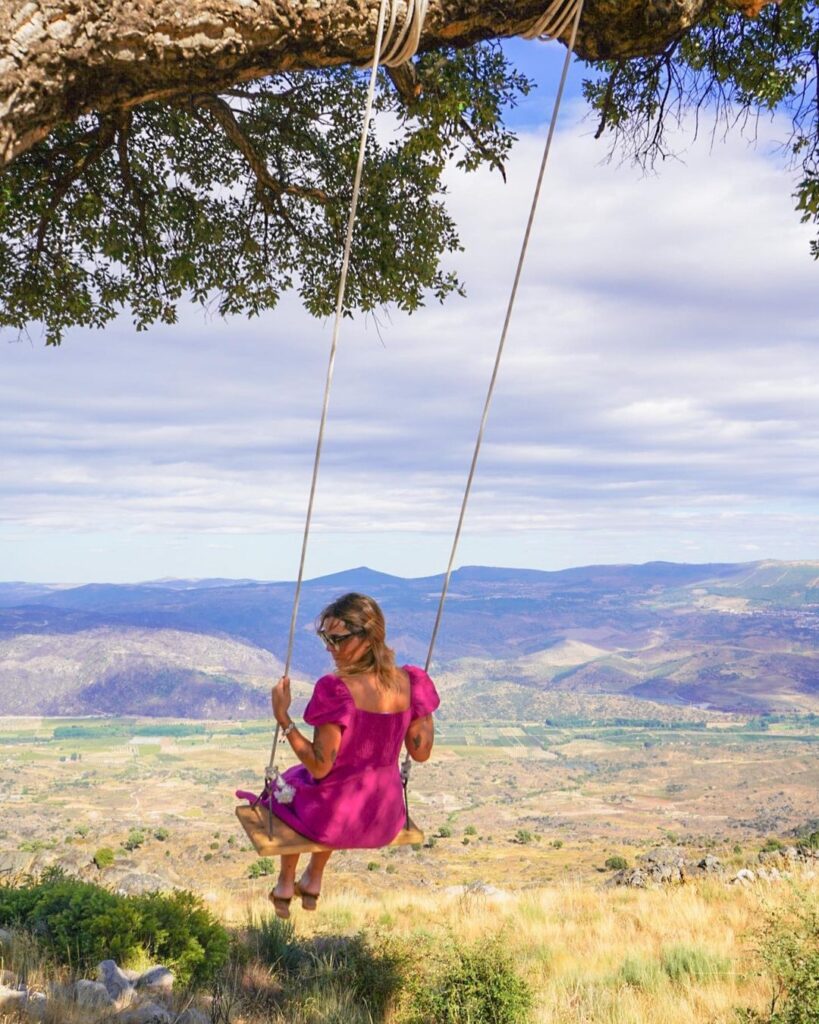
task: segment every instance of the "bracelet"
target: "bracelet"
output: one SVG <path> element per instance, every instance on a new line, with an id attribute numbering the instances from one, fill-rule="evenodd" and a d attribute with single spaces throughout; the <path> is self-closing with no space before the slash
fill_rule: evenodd
<path id="1" fill-rule="evenodd" d="M 287 727 L 283 729 L 282 734 L 286 739 L 292 731 L 296 729 L 296 725 L 294 721 L 291 720 Z"/>

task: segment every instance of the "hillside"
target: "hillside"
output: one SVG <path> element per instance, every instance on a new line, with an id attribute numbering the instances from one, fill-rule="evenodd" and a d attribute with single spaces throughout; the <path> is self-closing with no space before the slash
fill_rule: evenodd
<path id="1" fill-rule="evenodd" d="M 447 677 L 448 714 L 458 717 L 460 707 L 474 711 L 477 696 L 503 691 L 512 710 L 533 709 L 533 695 L 562 693 L 600 695 L 742 713 L 819 710 L 819 562 L 745 564 L 596 566 L 553 572 L 468 566 L 454 573 L 436 654 L 436 670 Z M 266 687 L 281 669 L 294 585 L 288 582 L 159 580 L 135 585 L 50 586 L 17 582 L 0 584 L 0 714 L 148 714 L 199 717 L 251 716 L 264 711 Z M 443 578 L 405 579 L 359 568 L 304 583 L 294 659 L 294 675 L 307 679 L 327 670 L 328 658 L 314 635 L 313 618 L 325 603 L 346 590 L 361 590 L 375 595 L 386 611 L 399 661 L 423 662 Z"/>

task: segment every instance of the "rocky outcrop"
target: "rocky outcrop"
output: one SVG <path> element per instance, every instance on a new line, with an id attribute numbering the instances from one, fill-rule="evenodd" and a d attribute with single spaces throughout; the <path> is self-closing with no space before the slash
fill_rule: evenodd
<path id="1" fill-rule="evenodd" d="M 638 888 L 647 888 L 652 886 L 681 884 L 689 880 L 705 876 L 725 878 L 734 883 L 748 885 L 760 881 L 774 882 L 789 877 L 795 868 L 812 872 L 819 867 L 819 851 L 806 847 L 789 847 L 778 850 L 760 852 L 758 856 L 759 866 L 756 870 L 744 867 L 730 876 L 722 862 L 712 854 L 692 859 L 682 847 L 658 847 L 637 858 L 637 865 L 616 872 L 607 882 L 607 886 L 624 886 Z"/>
<path id="2" fill-rule="evenodd" d="M 54 985 L 48 994 L 32 990 L 12 971 L 4 970 L 0 976 L 0 1014 L 26 1015 L 30 1020 L 61 1019 L 60 1007 L 69 1006 L 88 1011 L 89 1021 L 102 1015 L 109 1024 L 208 1024 L 209 1017 L 193 1006 L 186 1005 L 181 1009 L 174 1007 L 174 975 L 165 965 L 155 965 L 142 972 L 125 971 L 113 960 L 105 960 L 97 966 L 97 980 L 81 978 L 71 986 Z M 0 943 L 13 944 L 13 932 L 1 931 Z"/>

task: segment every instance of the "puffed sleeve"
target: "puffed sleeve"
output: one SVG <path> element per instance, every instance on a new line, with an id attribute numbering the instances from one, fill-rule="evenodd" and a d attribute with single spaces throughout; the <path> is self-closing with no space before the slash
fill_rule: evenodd
<path id="1" fill-rule="evenodd" d="M 423 669 L 413 666 L 407 666 L 411 684 L 411 719 L 413 720 L 424 717 L 437 709 L 440 704 L 440 699 L 434 684 L 430 677 Z"/>
<path id="2" fill-rule="evenodd" d="M 347 687 L 340 678 L 330 675 L 320 677 L 315 685 L 313 693 L 304 711 L 304 721 L 313 727 L 333 722 L 345 729 L 350 725 L 354 711 L 354 703 Z"/>

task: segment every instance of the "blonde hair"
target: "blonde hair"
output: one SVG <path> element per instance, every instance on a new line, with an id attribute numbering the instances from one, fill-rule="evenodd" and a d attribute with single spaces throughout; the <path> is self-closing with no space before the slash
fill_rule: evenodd
<path id="1" fill-rule="evenodd" d="M 394 651 L 386 644 L 386 626 L 383 612 L 375 600 L 368 596 L 356 593 L 348 593 L 337 599 L 324 608 L 317 620 L 317 628 L 321 629 L 325 621 L 332 618 L 340 619 L 353 634 L 367 637 L 370 646 L 357 661 L 344 668 L 345 675 L 375 674 L 378 684 L 387 689 L 396 688 L 399 684 L 398 675 L 396 671 Z"/>

